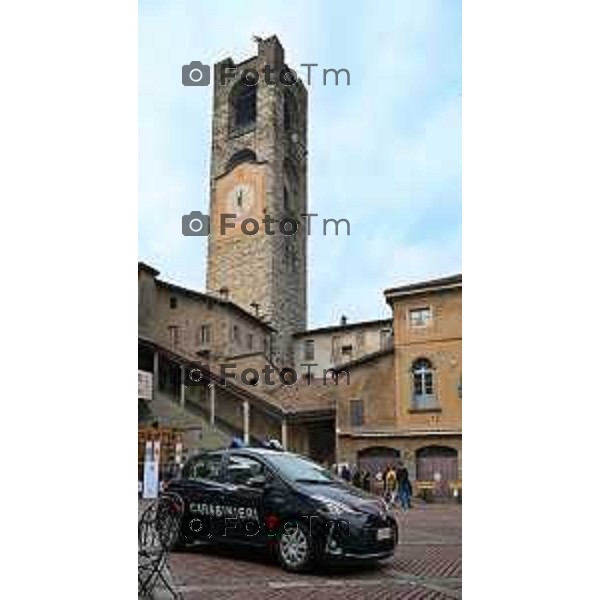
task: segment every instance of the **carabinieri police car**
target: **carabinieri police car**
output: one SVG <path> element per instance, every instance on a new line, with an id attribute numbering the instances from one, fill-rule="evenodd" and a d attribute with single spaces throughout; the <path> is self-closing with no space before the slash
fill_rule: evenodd
<path id="1" fill-rule="evenodd" d="M 290 571 L 306 571 L 317 563 L 347 561 L 371 562 L 393 556 L 398 537 L 398 527 L 394 517 L 381 499 L 356 488 L 336 477 L 326 469 L 302 456 L 277 450 L 260 448 L 231 448 L 204 452 L 189 459 L 183 468 L 181 477 L 168 483 L 167 492 L 179 494 L 184 504 L 184 514 L 181 527 L 180 546 L 211 543 L 222 544 L 241 544 L 273 549 L 282 567 Z"/>

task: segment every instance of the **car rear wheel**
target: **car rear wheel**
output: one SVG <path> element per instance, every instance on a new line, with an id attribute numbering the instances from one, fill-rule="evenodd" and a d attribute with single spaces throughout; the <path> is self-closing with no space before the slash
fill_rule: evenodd
<path id="1" fill-rule="evenodd" d="M 285 525 L 278 541 L 277 550 L 279 561 L 283 568 L 289 571 L 296 572 L 307 571 L 313 563 L 314 555 L 314 547 L 308 530 L 304 524 L 297 522 L 292 522 Z"/>

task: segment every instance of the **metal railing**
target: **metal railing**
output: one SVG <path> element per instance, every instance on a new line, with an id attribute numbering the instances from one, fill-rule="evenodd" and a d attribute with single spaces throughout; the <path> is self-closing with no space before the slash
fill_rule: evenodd
<path id="1" fill-rule="evenodd" d="M 440 407 L 437 397 L 435 395 L 425 394 L 420 395 L 414 394 L 412 399 L 412 403 L 411 408 L 414 410 L 428 410 L 441 408 Z"/>

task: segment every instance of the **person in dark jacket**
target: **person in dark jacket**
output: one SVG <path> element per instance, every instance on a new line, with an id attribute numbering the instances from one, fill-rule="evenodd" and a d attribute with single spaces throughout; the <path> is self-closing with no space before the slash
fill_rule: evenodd
<path id="1" fill-rule="evenodd" d="M 365 469 L 363 474 L 362 481 L 362 487 L 365 491 L 370 492 L 371 490 L 371 477 L 370 472 L 366 469 Z"/>
<path id="2" fill-rule="evenodd" d="M 238 437 L 233 437 L 230 442 L 229 448 L 244 448 L 246 445 L 242 439 Z"/>
<path id="3" fill-rule="evenodd" d="M 408 470 L 406 468 L 402 463 L 399 463 L 396 473 L 397 482 L 400 498 L 401 505 L 402 509 L 406 510 L 411 507 L 410 500 L 412 493 L 412 487 L 409 478 Z"/>
<path id="4" fill-rule="evenodd" d="M 343 465 L 341 472 L 341 478 L 348 482 L 351 480 L 351 475 L 350 470 L 347 465 Z"/>
<path id="5" fill-rule="evenodd" d="M 356 468 L 353 475 L 352 476 L 352 483 L 355 487 L 360 488 L 362 483 L 362 478 L 361 471 L 357 468 Z"/>

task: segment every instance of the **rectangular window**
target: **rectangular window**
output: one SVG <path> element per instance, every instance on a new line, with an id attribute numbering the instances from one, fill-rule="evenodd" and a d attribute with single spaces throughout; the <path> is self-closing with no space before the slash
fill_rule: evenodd
<path id="1" fill-rule="evenodd" d="M 304 343 L 304 359 L 310 361 L 314 360 L 314 340 L 305 340 Z"/>
<path id="2" fill-rule="evenodd" d="M 233 325 L 231 332 L 231 338 L 233 342 L 238 343 L 239 343 L 240 339 L 240 335 L 239 328 L 237 325 Z"/>
<path id="3" fill-rule="evenodd" d="M 413 408 L 419 410 L 439 409 L 434 391 L 434 373 L 432 365 L 429 360 L 423 358 L 416 361 L 413 365 L 412 371 L 413 381 Z"/>
<path id="4" fill-rule="evenodd" d="M 183 474 L 184 478 L 196 481 L 201 481 L 205 480 L 218 481 L 219 479 L 222 459 L 220 454 L 209 454 L 207 455 L 202 455 L 193 459 L 185 466 Z"/>
<path id="5" fill-rule="evenodd" d="M 245 456 L 230 455 L 226 466 L 225 477 L 227 482 L 240 486 L 251 486 L 254 479 L 260 477 L 265 479 L 268 478 L 268 472 L 265 466 L 260 462 L 253 458 Z"/>
<path id="6" fill-rule="evenodd" d="M 168 327 L 170 343 L 175 348 L 179 347 L 180 341 L 180 326 L 172 325 Z"/>
<path id="7" fill-rule="evenodd" d="M 350 418 L 352 427 L 359 427 L 363 426 L 364 422 L 364 409 L 363 400 L 359 399 L 350 400 Z"/>
<path id="8" fill-rule="evenodd" d="M 211 340 L 211 326 L 207 324 L 201 325 L 198 329 L 198 337 L 197 342 L 201 345 L 206 345 L 210 344 Z"/>
<path id="9" fill-rule="evenodd" d="M 423 307 L 421 308 L 411 309 L 409 312 L 409 318 L 410 326 L 414 328 L 424 327 L 428 326 L 432 318 L 431 311 L 431 307 Z"/>
<path id="10" fill-rule="evenodd" d="M 247 344 L 248 350 L 252 350 L 253 346 L 253 337 L 252 333 L 248 333 L 247 336 Z"/>
<path id="11" fill-rule="evenodd" d="M 416 396 L 431 396 L 433 393 L 433 379 L 432 374 L 430 371 L 429 373 L 425 373 L 415 378 L 415 392 Z"/>
<path id="12" fill-rule="evenodd" d="M 170 297 L 169 303 L 171 309 L 176 309 L 177 307 L 177 298 L 175 297 Z"/>
<path id="13" fill-rule="evenodd" d="M 341 349 L 342 355 L 347 356 L 351 356 L 352 354 L 353 347 L 350 343 L 350 345 L 343 345 Z"/>

